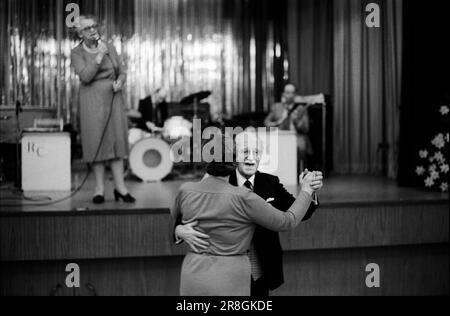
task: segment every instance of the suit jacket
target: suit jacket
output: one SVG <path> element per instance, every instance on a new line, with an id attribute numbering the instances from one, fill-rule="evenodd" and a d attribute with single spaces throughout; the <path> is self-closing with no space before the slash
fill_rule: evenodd
<path id="1" fill-rule="evenodd" d="M 267 281 L 270 289 L 274 290 L 284 283 L 283 266 L 282 258 L 283 254 L 278 233 L 257 225 L 254 233 L 253 240 L 256 252 L 263 274 Z M 288 192 L 280 182 L 278 177 L 264 173 L 257 172 L 255 176 L 254 185 L 253 189 L 254 193 L 266 200 L 270 198 L 275 199 L 271 204 L 277 209 L 284 212 L 288 210 L 295 201 L 295 197 Z M 319 206 L 312 203 L 309 208 L 302 221 L 308 220 Z M 232 173 L 229 180 L 230 184 L 237 186 L 237 180 L 236 173 Z"/>
<path id="2" fill-rule="evenodd" d="M 274 290 L 284 283 L 282 255 L 283 255 L 278 232 L 272 231 L 260 226 L 256 225 L 253 241 L 258 259 L 261 265 L 263 275 L 266 279 L 271 290 Z M 278 177 L 264 173 L 256 172 L 253 189 L 255 194 L 266 200 L 273 197 L 272 206 L 283 212 L 287 211 L 295 201 L 295 197 L 288 192 L 280 182 Z M 312 203 L 309 208 L 302 221 L 308 220 L 319 206 Z M 236 174 L 234 171 L 228 180 L 231 185 L 238 186 Z M 182 217 L 178 216 L 175 222 L 174 228 L 178 225 L 182 224 Z"/>

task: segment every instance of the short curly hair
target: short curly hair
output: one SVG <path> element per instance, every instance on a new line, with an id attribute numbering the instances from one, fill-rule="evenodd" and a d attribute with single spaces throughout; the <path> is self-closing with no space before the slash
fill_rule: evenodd
<path id="1" fill-rule="evenodd" d="M 93 20 L 98 24 L 100 24 L 100 21 L 98 17 L 92 14 L 83 14 L 78 17 L 78 22 L 76 26 L 74 28 L 75 33 L 78 38 L 81 38 L 80 31 L 81 33 L 80 26 L 80 22 L 82 19 L 87 20 Z"/>
<path id="2" fill-rule="evenodd" d="M 214 156 L 212 161 L 208 162 L 206 170 L 207 173 L 212 176 L 223 177 L 229 176 L 235 171 L 237 166 L 236 161 L 236 156 L 235 143 L 233 138 L 223 135 L 219 136 L 221 137 L 216 136 L 212 140 L 208 140 L 204 141 L 202 145 L 203 150 L 206 144 L 207 143 L 212 145 L 212 152 L 209 153 Z M 220 157 L 215 157 L 214 150 L 219 149 L 220 147 Z"/>

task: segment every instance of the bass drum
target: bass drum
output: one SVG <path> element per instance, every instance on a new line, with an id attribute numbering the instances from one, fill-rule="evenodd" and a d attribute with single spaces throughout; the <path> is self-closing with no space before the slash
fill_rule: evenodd
<path id="1" fill-rule="evenodd" d="M 154 138 L 144 138 L 137 142 L 131 149 L 129 161 L 131 170 L 137 177 L 146 182 L 151 182 L 160 181 L 172 172 L 173 162 L 170 156 L 170 147 L 167 143 L 160 139 Z"/>

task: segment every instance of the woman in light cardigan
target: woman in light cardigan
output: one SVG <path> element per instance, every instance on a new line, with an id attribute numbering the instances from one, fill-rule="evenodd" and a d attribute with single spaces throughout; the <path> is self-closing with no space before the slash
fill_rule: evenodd
<path id="1" fill-rule="evenodd" d="M 251 269 L 248 252 L 256 224 L 274 231 L 284 231 L 292 229 L 298 225 L 306 213 L 312 200 L 314 173 L 309 173 L 300 179 L 302 189 L 293 205 L 287 212 L 280 212 L 249 189 L 230 185 L 227 178 L 235 171 L 236 163 L 213 161 L 207 166 L 207 174 L 203 180 L 197 183 L 186 183 L 180 189 L 171 212 L 174 219 L 181 215 L 183 224 L 198 222 L 196 229 L 201 232 L 210 236 L 208 249 L 201 252 L 190 251 L 184 259 L 181 272 L 180 294 L 188 296 L 250 296 Z M 225 157 L 229 157 L 234 146 L 227 146 L 227 140 L 218 145 L 223 146 L 221 161 L 225 161 Z"/>
<path id="2" fill-rule="evenodd" d="M 78 33 L 82 42 L 71 51 L 71 64 L 81 81 L 79 94 L 80 106 L 80 118 L 81 136 L 84 161 L 92 164 L 96 181 L 96 185 L 93 200 L 94 204 L 100 204 L 105 202 L 104 177 L 106 164 L 110 164 L 115 185 L 114 194 L 116 201 L 120 199 L 129 203 L 136 201 L 129 193 L 124 182 L 124 170 L 123 161 L 129 154 L 128 135 L 128 124 L 125 112 L 125 103 L 122 91 L 126 78 L 125 68 L 114 47 L 101 41 L 98 31 L 98 24 L 96 18 L 89 16 L 81 16 L 79 20 Z"/>

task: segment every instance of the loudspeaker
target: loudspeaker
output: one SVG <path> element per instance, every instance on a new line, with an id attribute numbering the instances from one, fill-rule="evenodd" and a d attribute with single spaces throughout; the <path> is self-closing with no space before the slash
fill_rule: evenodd
<path id="1" fill-rule="evenodd" d="M 13 143 L 0 143 L 0 167 L 1 173 L 4 177 L 3 182 L 13 182 L 17 188 L 20 188 L 21 186 L 20 161 L 21 153 L 20 145 L 19 148 L 19 156 L 17 156 L 17 145 Z"/>
<path id="2" fill-rule="evenodd" d="M 331 103 L 327 100 L 326 104 L 316 104 L 308 108 L 308 113 L 310 121 L 310 126 L 309 135 L 313 150 L 312 156 L 308 157 L 308 169 L 313 170 L 320 170 L 327 174 L 332 170 L 332 112 Z"/>

